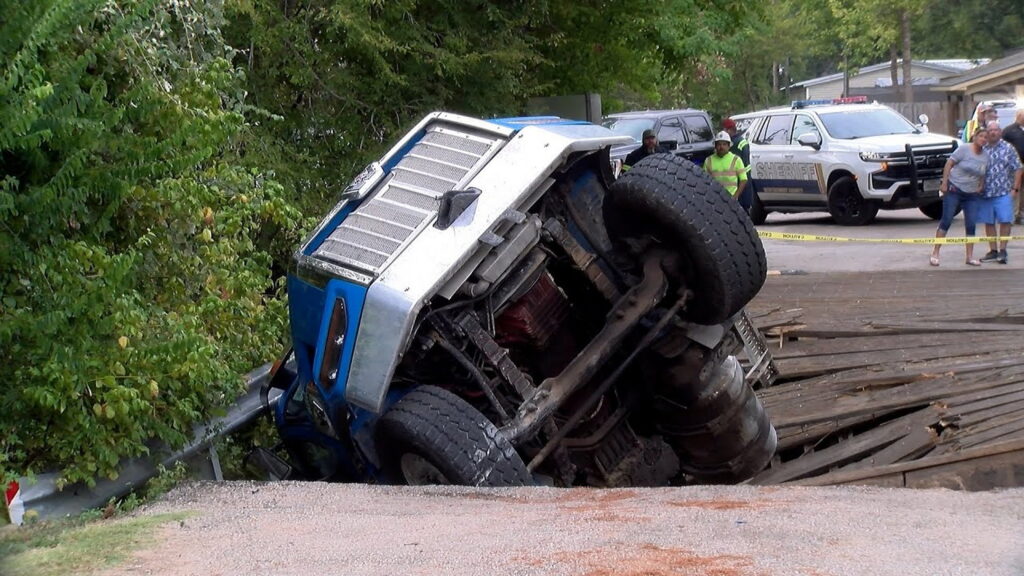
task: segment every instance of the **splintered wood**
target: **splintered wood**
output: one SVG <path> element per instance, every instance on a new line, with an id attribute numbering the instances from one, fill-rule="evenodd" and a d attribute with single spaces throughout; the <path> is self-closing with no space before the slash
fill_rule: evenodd
<path id="1" fill-rule="evenodd" d="M 750 482 L 756 484 L 794 483 L 820 485 L 849 483 L 979 490 L 1024 485 L 1024 272 L 995 264 L 979 269 L 826 275 L 772 276 L 746 311 L 770 343 L 780 375 L 774 387 L 757 391 L 779 434 L 779 448 L 773 464 Z"/>

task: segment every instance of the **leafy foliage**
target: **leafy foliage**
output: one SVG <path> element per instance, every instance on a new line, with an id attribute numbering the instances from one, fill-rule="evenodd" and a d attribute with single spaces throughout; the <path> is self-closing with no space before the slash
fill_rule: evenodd
<path id="1" fill-rule="evenodd" d="M 271 255 L 260 236 L 267 228 L 292 231 L 298 218 L 277 184 L 236 161 L 246 128 L 230 51 L 218 37 L 216 13 L 191 2 L 50 0 L 6 3 L 0 50 L 5 63 L 0 81 L 0 244 L 0 357 L 7 379 L 0 396 L 0 465 L 9 476 L 58 467 L 67 482 L 114 475 L 119 458 L 144 454 L 153 437 L 181 445 L 190 435 L 192 425 L 238 394 L 241 374 L 278 350 L 285 323 L 284 307 L 271 275 Z"/>

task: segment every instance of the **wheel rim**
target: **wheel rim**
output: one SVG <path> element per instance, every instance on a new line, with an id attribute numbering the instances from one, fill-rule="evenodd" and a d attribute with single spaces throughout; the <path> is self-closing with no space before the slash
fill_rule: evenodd
<path id="1" fill-rule="evenodd" d="M 427 485 L 450 485 L 451 483 L 439 469 L 430 462 L 418 454 L 410 453 L 406 453 L 401 456 L 399 464 L 403 476 L 407 484 L 412 486 Z"/>
<path id="2" fill-rule="evenodd" d="M 851 193 L 848 189 L 842 192 L 841 195 L 839 204 L 841 213 L 849 217 L 857 217 L 861 214 L 863 206 L 863 202 L 859 195 Z"/>

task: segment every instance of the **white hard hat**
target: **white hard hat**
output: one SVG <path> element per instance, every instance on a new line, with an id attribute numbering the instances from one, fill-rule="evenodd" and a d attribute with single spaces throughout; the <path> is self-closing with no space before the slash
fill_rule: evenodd
<path id="1" fill-rule="evenodd" d="M 715 137 L 714 142 L 722 141 L 731 143 L 732 139 L 730 135 L 725 131 L 720 131 Z"/>

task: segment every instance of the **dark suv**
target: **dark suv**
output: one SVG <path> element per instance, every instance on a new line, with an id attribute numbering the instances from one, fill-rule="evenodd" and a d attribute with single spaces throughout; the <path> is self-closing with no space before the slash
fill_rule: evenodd
<path id="1" fill-rule="evenodd" d="M 627 112 L 608 115 L 603 120 L 602 125 L 615 133 L 629 136 L 634 139 L 634 143 L 614 145 L 611 150 L 611 161 L 621 160 L 641 144 L 643 130 L 654 129 L 660 144 L 674 154 L 688 158 L 698 164 L 702 164 L 705 158 L 714 151 L 714 133 L 709 115 L 702 110 L 690 109 L 678 110 L 654 110 Z"/>

